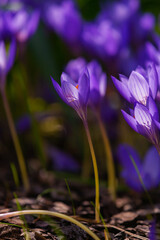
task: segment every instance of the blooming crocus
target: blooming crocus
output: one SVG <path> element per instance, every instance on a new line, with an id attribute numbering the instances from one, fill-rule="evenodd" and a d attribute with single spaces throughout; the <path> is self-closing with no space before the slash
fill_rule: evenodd
<path id="1" fill-rule="evenodd" d="M 79 77 L 81 74 L 85 66 L 87 67 L 89 73 L 90 81 L 90 86 L 89 103 L 90 105 L 95 107 L 99 107 L 100 104 L 103 97 L 105 96 L 107 83 L 107 79 L 106 75 L 102 70 L 101 66 L 100 65 L 96 60 L 92 60 L 91 62 L 87 63 L 84 58 L 81 57 L 70 61 L 69 62 L 65 68 L 65 72 L 76 82 L 78 82 Z"/>
<path id="2" fill-rule="evenodd" d="M 12 40 L 11 44 L 10 45 L 10 49 L 9 47 L 8 53 L 7 53 L 4 41 L 2 40 L 0 40 L 0 82 L 1 88 L 5 83 L 6 76 L 9 71 L 11 68 L 14 62 L 16 51 L 16 45 L 15 40 Z"/>
<path id="3" fill-rule="evenodd" d="M 158 76 L 155 65 L 153 64 L 148 65 L 146 72 L 143 68 L 139 66 L 136 70 L 131 72 L 129 78 L 128 78 L 123 75 L 119 75 L 120 79 L 120 81 L 118 80 L 114 77 L 112 77 L 113 82 L 117 89 L 120 93 L 128 102 L 133 103 L 139 102 L 140 103 L 144 105 L 148 104 L 147 103 L 147 99 L 148 99 L 150 95 L 155 100 L 158 88 Z"/>
<path id="4" fill-rule="evenodd" d="M 92 107 L 96 115 L 100 128 L 105 147 L 106 154 L 107 158 L 106 157 L 108 176 L 109 180 L 108 181 L 109 190 L 114 198 L 115 198 L 115 179 L 114 166 L 112 154 L 110 145 L 109 141 L 104 124 L 101 117 L 100 110 L 102 100 L 104 97 L 106 92 L 106 88 L 107 82 L 106 75 L 102 70 L 101 66 L 98 62 L 94 60 L 88 63 L 82 58 L 78 58 L 70 61 L 67 65 L 65 69 L 66 72 L 77 82 L 80 75 L 84 67 L 84 65 L 86 65 L 89 73 L 90 82 L 90 86 L 89 103 Z"/>
<path id="5" fill-rule="evenodd" d="M 159 141 L 160 143 L 159 134 L 160 125 L 159 122 L 159 115 L 157 107 L 153 99 L 150 97 L 147 102 L 147 106 L 142 105 L 144 104 L 136 103 L 134 109 L 135 110 L 130 110 L 131 115 L 122 110 L 123 115 L 128 124 L 137 132 L 145 137 L 154 144 L 157 149 L 159 149 Z"/>
<path id="6" fill-rule="evenodd" d="M 99 210 L 100 212 L 99 193 L 99 179 L 97 163 L 93 145 L 88 125 L 87 118 L 87 105 L 89 97 L 90 85 L 90 81 L 89 74 L 87 68 L 84 68 L 84 69 L 80 75 L 77 82 L 76 82 L 67 75 L 68 74 L 62 73 L 61 78 L 61 88 L 59 85 L 52 77 L 52 80 L 53 84 L 57 92 L 60 96 L 64 102 L 65 102 L 70 106 L 74 108 L 82 120 L 83 122 L 87 137 L 89 145 L 92 158 L 95 180 L 95 219 L 98 223 L 100 221 Z"/>
<path id="7" fill-rule="evenodd" d="M 82 20 L 79 12 L 73 0 L 62 0 L 60 1 L 47 1 L 44 5 L 43 14 L 45 22 L 59 35 L 67 42 L 70 43 L 74 43 L 78 41 L 79 41 L 82 25 Z"/>
<path id="8" fill-rule="evenodd" d="M 76 111 L 82 120 L 86 120 L 87 116 L 87 112 L 86 110 L 89 96 L 90 86 L 90 82 L 88 70 L 85 68 L 81 75 L 79 77 L 78 82 L 75 82 L 70 76 L 65 73 L 62 73 L 61 78 L 61 88 L 59 85 L 53 78 L 51 78 L 54 86 L 57 92 L 62 99 L 63 101 L 76 110 Z"/>
<path id="9" fill-rule="evenodd" d="M 144 189 L 144 185 L 147 190 L 148 190 L 159 185 L 160 181 L 160 157 L 155 147 L 151 147 L 147 152 L 144 158 L 143 163 L 139 155 L 135 149 L 127 144 L 123 144 L 119 146 L 117 153 L 118 159 L 120 162 L 122 166 L 122 170 L 121 175 L 125 181 L 128 186 L 137 191 L 143 191 Z M 142 178 L 143 184 L 141 181 Z"/>
<path id="10" fill-rule="evenodd" d="M 5 27 L 7 31 L 10 36 L 14 36 L 17 40 L 19 42 L 24 42 L 28 40 L 31 35 L 33 35 L 37 28 L 39 21 L 40 14 L 39 10 L 30 10 L 26 5 L 16 1 L 16 8 L 14 7 L 15 3 L 11 3 L 9 6 L 11 7 L 8 10 L 4 11 L 3 15 L 5 24 Z"/>

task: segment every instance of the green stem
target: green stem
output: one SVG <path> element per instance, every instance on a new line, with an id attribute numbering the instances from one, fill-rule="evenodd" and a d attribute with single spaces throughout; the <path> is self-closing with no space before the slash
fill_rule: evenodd
<path id="1" fill-rule="evenodd" d="M 100 218 L 99 214 L 100 210 L 99 195 L 99 181 L 98 170 L 96 158 L 94 150 L 92 141 L 87 121 L 83 120 L 83 122 L 85 129 L 89 145 L 92 158 L 93 166 L 94 170 L 95 182 L 95 218 L 96 222 L 100 222 Z"/>
<path id="2" fill-rule="evenodd" d="M 99 112 L 96 113 L 98 121 L 98 122 L 100 129 L 104 144 L 106 156 L 107 157 L 106 161 L 108 176 L 108 184 L 109 190 L 114 200 L 115 200 L 116 196 L 116 180 L 115 173 L 114 162 L 112 153 L 110 144 L 106 130 L 104 124 L 102 120 Z"/>
<path id="3" fill-rule="evenodd" d="M 4 107 L 6 114 L 10 130 L 12 138 L 16 152 L 20 168 L 21 173 L 24 186 L 26 191 L 28 191 L 30 187 L 29 182 L 29 181 L 26 168 L 25 161 L 22 152 L 18 137 L 16 132 L 10 109 L 6 93 L 5 85 L 2 89 L 1 87 L 2 100 L 3 100 Z"/>
<path id="4" fill-rule="evenodd" d="M 82 229 L 86 232 L 95 240 L 100 240 L 99 237 L 98 237 L 88 228 L 83 224 L 71 217 L 67 216 L 67 215 L 56 212 L 53 212 L 45 210 L 24 210 L 20 211 L 17 211 L 8 213 L 0 214 L 0 220 L 4 220 L 8 218 L 22 215 L 28 215 L 32 214 L 41 215 L 47 215 L 59 218 L 61 218 L 70 222 L 76 225 Z"/>

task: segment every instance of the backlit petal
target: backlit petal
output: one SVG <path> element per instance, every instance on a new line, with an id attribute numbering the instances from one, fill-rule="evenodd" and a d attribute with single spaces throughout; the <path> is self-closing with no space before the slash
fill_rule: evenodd
<path id="1" fill-rule="evenodd" d="M 122 113 L 126 121 L 130 126 L 131 128 L 137 132 L 138 132 L 137 126 L 137 122 L 136 122 L 135 118 L 130 115 L 123 110 L 121 110 Z"/>
<path id="2" fill-rule="evenodd" d="M 136 101 L 145 105 L 146 105 L 147 99 L 149 96 L 149 86 L 145 78 L 140 74 L 134 71 L 133 70 L 129 78 L 128 85 L 130 91 L 132 95 L 135 99 L 135 101 Z"/>
<path id="3" fill-rule="evenodd" d="M 90 81 L 89 74 L 87 68 L 86 68 L 81 75 L 78 82 L 79 89 L 78 87 L 79 92 L 78 90 L 79 94 L 79 98 L 81 102 L 82 106 L 88 105 L 87 104 L 89 96 L 90 88 Z"/>
<path id="4" fill-rule="evenodd" d="M 118 80 L 114 77 L 113 76 L 111 77 L 115 86 L 119 92 L 127 101 L 132 102 L 132 97 L 128 88 L 127 85 L 122 82 Z"/>
<path id="5" fill-rule="evenodd" d="M 147 69 L 149 84 L 150 89 L 151 93 L 151 95 L 153 98 L 154 100 L 157 94 L 158 86 L 158 74 L 155 66 L 154 64 L 150 65 L 152 64 L 148 65 Z"/>

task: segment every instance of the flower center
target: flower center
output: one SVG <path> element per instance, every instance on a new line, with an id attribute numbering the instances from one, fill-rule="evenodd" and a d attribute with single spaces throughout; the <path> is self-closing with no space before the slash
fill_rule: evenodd
<path id="1" fill-rule="evenodd" d="M 77 90 L 79 87 L 79 85 L 76 85 Z"/>

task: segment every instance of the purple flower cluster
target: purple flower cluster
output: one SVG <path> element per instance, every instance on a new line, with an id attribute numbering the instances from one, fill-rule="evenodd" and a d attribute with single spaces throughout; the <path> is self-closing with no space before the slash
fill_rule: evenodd
<path id="1" fill-rule="evenodd" d="M 160 157 L 155 147 L 151 147 L 147 152 L 142 163 L 140 157 L 134 148 L 126 144 L 123 144 L 119 146 L 117 154 L 120 162 L 122 166 L 122 170 L 121 175 L 129 187 L 139 192 L 144 190 L 140 179 L 138 175 L 138 173 L 132 161 L 134 161 L 142 179 L 144 185 L 147 190 L 148 190 L 154 187 L 158 186 L 158 185 L 160 181 Z"/>
<path id="2" fill-rule="evenodd" d="M 42 16 L 45 22 L 62 38 L 75 50 L 75 48 L 82 53 L 88 53 L 91 57 L 99 59 L 105 63 L 109 71 L 113 73 L 120 71 L 127 74 L 139 64 L 144 65 L 145 61 L 144 54 L 145 50 L 144 46 L 149 40 L 156 44 L 157 37 L 154 32 L 155 20 L 154 16 L 149 13 L 142 14 L 140 11 L 139 0 L 130 0 L 128 1 L 124 0 L 112 2 L 102 6 L 102 9 L 95 19 L 91 21 L 87 21 L 83 20 L 77 6 L 73 0 L 49 1 L 45 1 L 42 11 Z"/>
<path id="3" fill-rule="evenodd" d="M 87 62 L 82 58 L 77 58 L 79 59 L 72 60 L 68 63 L 65 69 L 66 73 L 62 73 L 61 78 L 61 88 L 59 85 L 52 77 L 52 80 L 53 84 L 57 92 L 60 96 L 64 102 L 66 102 L 69 106 L 73 107 L 81 118 L 82 120 L 86 120 L 87 116 L 87 112 L 86 110 L 88 102 L 89 100 L 90 105 L 91 105 L 96 108 L 98 108 L 101 102 L 101 100 L 104 96 L 106 91 L 106 74 L 102 72 L 101 66 L 99 65 L 97 61 L 94 60 L 89 63 L 85 63 Z"/>
<path id="4" fill-rule="evenodd" d="M 79 40 L 82 27 L 82 20 L 77 8 L 75 4 L 72 0 L 63 0 L 59 1 L 45 1 L 42 14 L 45 21 L 50 27 L 68 43 L 71 44 L 77 43 Z"/>
<path id="5" fill-rule="evenodd" d="M 102 9 L 95 19 L 87 22 L 83 19 L 76 3 L 72 0 L 57 0 L 53 1 L 49 0 L 43 1 L 37 1 L 25 0 L 21 1 L 17 0 L 3 0 L 1 4 L 2 6 L 0 13 L 0 36 L 4 36 L 15 37 L 20 42 L 24 42 L 36 31 L 41 16 L 44 22 L 66 42 L 75 53 L 87 54 L 93 58 L 97 58 L 104 62 L 110 72 L 115 73 L 120 71 L 127 74 L 139 64 L 144 65 L 146 61 L 146 49 L 145 47 L 149 40 L 157 46 L 157 37 L 154 32 L 155 20 L 153 15 L 149 13 L 142 14 L 140 11 L 139 0 L 125 0 L 115 1 L 102 6 Z"/>
<path id="6" fill-rule="evenodd" d="M 130 103 L 134 105 L 134 109 L 129 109 L 130 114 L 129 114 L 122 110 L 123 115 L 128 124 L 137 132 L 144 136 L 153 143 L 160 153 L 160 144 L 159 131 L 160 127 L 159 118 L 159 114 L 158 109 L 155 102 L 155 99 L 157 95 L 158 87 L 158 76 L 156 68 L 154 64 L 149 64 L 146 70 L 139 66 L 136 70 L 131 72 L 129 79 L 122 75 L 120 75 L 120 81 L 113 77 L 112 78 L 115 85 L 118 90 L 123 97 Z"/>

